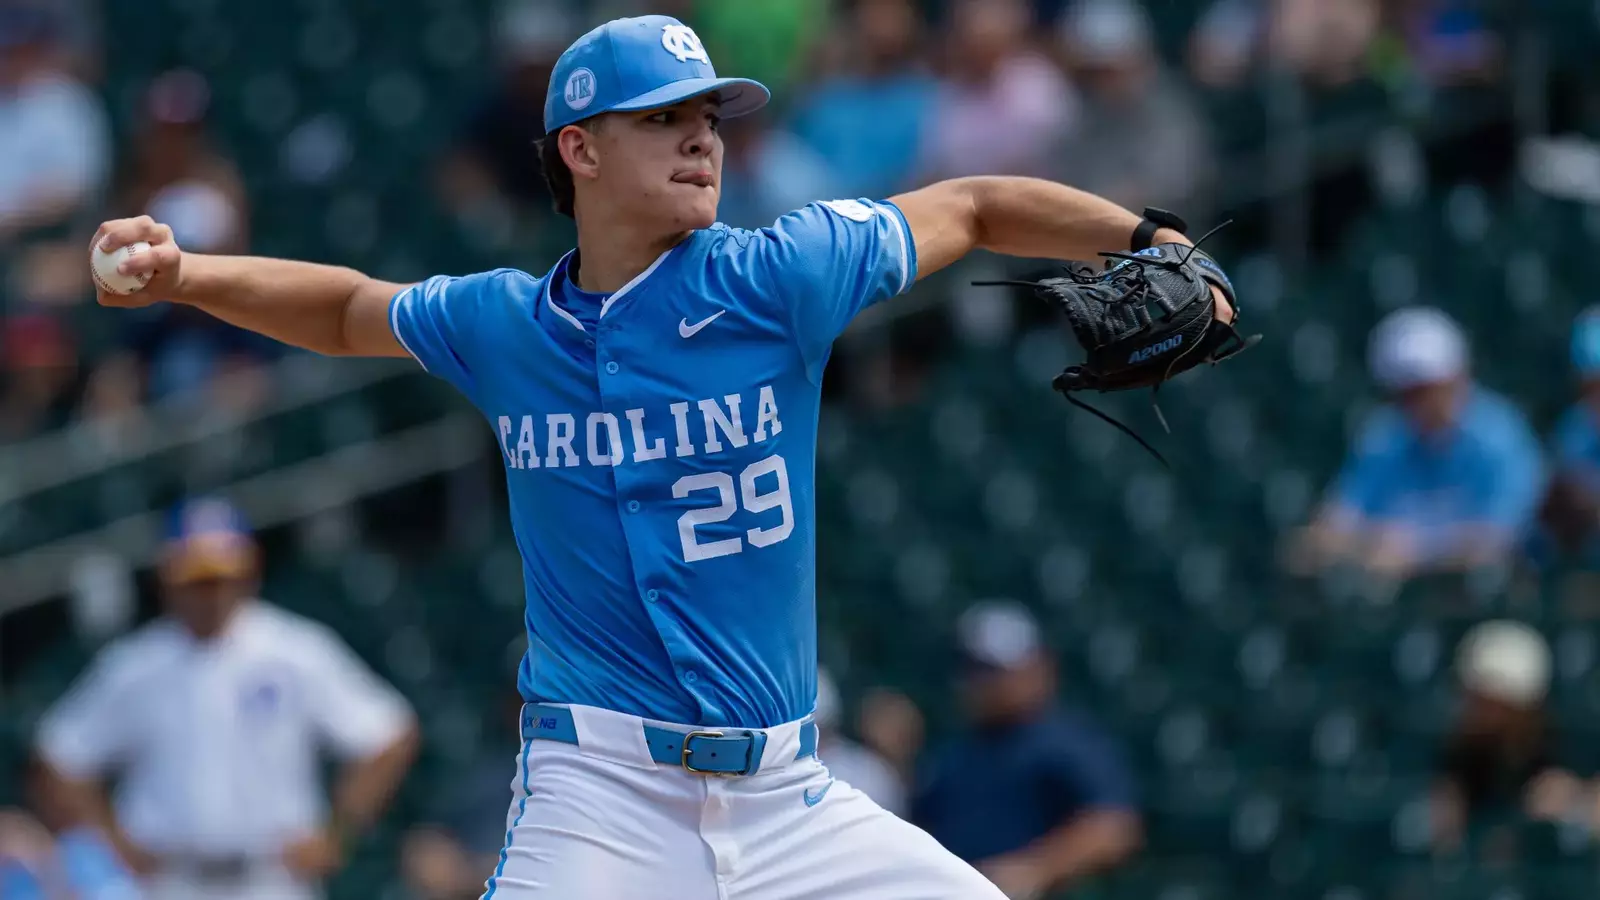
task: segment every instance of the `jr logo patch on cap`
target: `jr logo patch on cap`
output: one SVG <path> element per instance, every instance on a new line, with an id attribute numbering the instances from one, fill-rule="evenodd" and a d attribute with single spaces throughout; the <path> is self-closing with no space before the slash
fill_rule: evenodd
<path id="1" fill-rule="evenodd" d="M 595 95 L 595 75 L 589 68 L 578 68 L 571 73 L 567 79 L 564 91 L 564 100 L 569 107 L 574 110 L 582 110 L 591 103 Z"/>
<path id="2" fill-rule="evenodd" d="M 687 26 L 678 24 L 664 26 L 661 40 L 663 47 L 679 61 L 685 63 L 692 60 L 710 64 L 709 58 L 700 40 L 693 30 Z"/>

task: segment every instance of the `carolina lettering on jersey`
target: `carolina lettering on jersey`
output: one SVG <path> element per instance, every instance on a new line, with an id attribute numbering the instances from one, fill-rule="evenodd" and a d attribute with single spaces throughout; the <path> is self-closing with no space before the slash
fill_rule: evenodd
<path id="1" fill-rule="evenodd" d="M 389 311 L 396 338 L 429 372 L 451 383 L 482 412 L 502 452 L 515 543 L 521 555 L 528 648 L 518 677 L 524 699 L 595 706 L 664 721 L 716 726 L 768 727 L 810 714 L 816 693 L 815 457 L 823 375 L 834 341 L 859 311 L 905 290 L 916 278 L 915 248 L 903 215 L 893 204 L 862 199 L 810 204 L 755 232 L 716 225 L 693 233 L 608 297 L 585 293 L 570 284 L 568 255 L 540 277 L 508 268 L 460 277 L 436 276 L 398 293 Z"/>
<path id="2" fill-rule="evenodd" d="M 503 414 L 496 417 L 499 439 L 508 469 L 587 465 L 609 466 L 724 452 L 727 447 L 742 448 L 749 444 L 760 444 L 782 433 L 775 393 L 771 385 L 763 385 L 755 392 L 671 403 L 663 409 L 628 408 L 621 418 L 606 411 Z M 754 409 L 753 423 L 747 410 Z"/>

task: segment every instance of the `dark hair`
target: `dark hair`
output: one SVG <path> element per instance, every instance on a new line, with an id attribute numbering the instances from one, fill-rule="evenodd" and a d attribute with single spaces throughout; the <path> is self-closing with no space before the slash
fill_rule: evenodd
<path id="1" fill-rule="evenodd" d="M 575 188 L 571 173 L 561 155 L 559 148 L 559 131 L 549 133 L 537 140 L 536 144 L 541 172 L 551 197 L 556 212 L 570 218 L 574 218 Z"/>
<path id="2" fill-rule="evenodd" d="M 546 134 L 535 142 L 542 174 L 552 199 L 555 211 L 569 218 L 575 218 L 575 188 L 570 170 L 563 159 L 559 147 L 559 136 L 561 128 Z M 598 132 L 605 117 L 598 114 L 571 124 L 582 128 L 592 134 Z"/>

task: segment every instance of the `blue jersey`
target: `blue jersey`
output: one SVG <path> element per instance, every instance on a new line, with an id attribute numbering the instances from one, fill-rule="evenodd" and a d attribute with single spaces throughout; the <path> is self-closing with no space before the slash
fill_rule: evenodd
<path id="1" fill-rule="evenodd" d="M 514 532 L 523 561 L 529 646 L 518 680 L 525 699 L 597 706 L 653 719 L 693 724 L 766 727 L 809 715 L 816 691 L 814 464 L 822 375 L 833 341 L 861 309 L 905 290 L 916 278 L 915 249 L 903 214 L 891 203 L 848 200 L 811 204 L 756 232 L 718 225 L 692 234 L 586 315 L 564 305 L 567 256 L 541 279 L 509 268 L 460 278 L 437 276 L 397 294 L 390 308 L 396 337 L 428 371 L 460 389 L 488 419 L 504 455 Z"/>

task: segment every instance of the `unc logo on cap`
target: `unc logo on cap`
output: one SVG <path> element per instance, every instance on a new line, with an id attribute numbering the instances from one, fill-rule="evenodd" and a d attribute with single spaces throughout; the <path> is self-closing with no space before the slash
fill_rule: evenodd
<path id="1" fill-rule="evenodd" d="M 710 64 L 709 58 L 700 40 L 693 30 L 687 26 L 679 24 L 663 26 L 662 46 L 680 62 L 695 60 L 703 63 Z"/>
<path id="2" fill-rule="evenodd" d="M 595 95 L 595 75 L 589 68 L 578 68 L 571 73 L 567 79 L 563 95 L 566 103 L 572 110 L 582 110 L 592 102 Z"/>

